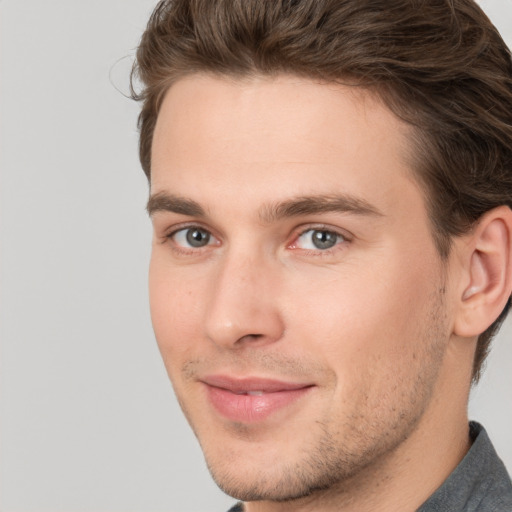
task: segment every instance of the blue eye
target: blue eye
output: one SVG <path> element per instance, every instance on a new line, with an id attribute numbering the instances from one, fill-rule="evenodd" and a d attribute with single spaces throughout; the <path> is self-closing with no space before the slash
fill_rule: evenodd
<path id="1" fill-rule="evenodd" d="M 323 229 L 309 229 L 301 234 L 297 239 L 296 246 L 301 249 L 312 250 L 327 250 L 333 247 L 339 243 L 346 240 L 343 236 L 335 232 Z"/>
<path id="2" fill-rule="evenodd" d="M 178 245 L 182 247 L 195 248 L 201 248 L 206 246 L 210 244 L 211 238 L 211 234 L 207 231 L 201 228 L 197 227 L 191 227 L 176 231 L 170 236 L 174 241 Z"/>

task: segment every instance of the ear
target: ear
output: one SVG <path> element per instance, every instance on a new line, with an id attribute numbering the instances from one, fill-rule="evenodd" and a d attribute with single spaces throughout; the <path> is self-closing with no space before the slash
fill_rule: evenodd
<path id="1" fill-rule="evenodd" d="M 512 293 L 512 212 L 509 207 L 501 206 L 486 213 L 479 221 L 469 236 L 462 237 L 464 242 L 462 250 L 464 254 L 461 259 L 463 264 L 461 285 L 459 291 L 458 307 L 454 325 L 454 334 L 464 337 L 472 337 L 477 336 L 486 330 L 499 316 Z"/>

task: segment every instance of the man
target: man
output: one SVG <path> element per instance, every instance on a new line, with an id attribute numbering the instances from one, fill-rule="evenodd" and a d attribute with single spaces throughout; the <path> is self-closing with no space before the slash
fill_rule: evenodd
<path id="1" fill-rule="evenodd" d="M 157 341 L 179 402 L 200 443 L 213 478 L 225 492 L 242 501 L 232 510 L 259 511 L 430 511 L 512 511 L 512 485 L 482 426 L 468 423 L 467 405 L 471 382 L 477 380 L 492 337 L 509 309 L 512 282 L 512 63 L 509 52 L 494 27 L 472 0 L 180 0 L 160 2 L 152 15 L 138 51 L 136 72 L 141 79 L 140 156 L 152 192 L 147 206 L 155 228 L 150 273 L 151 312 Z"/>

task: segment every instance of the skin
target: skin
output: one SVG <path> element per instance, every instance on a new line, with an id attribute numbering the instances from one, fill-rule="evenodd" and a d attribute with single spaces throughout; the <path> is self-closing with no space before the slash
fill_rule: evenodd
<path id="1" fill-rule="evenodd" d="M 454 335 L 464 262 L 456 247 L 447 261 L 441 261 L 436 250 L 422 192 L 412 173 L 407 129 L 371 92 L 339 85 L 323 84 L 291 76 L 237 80 L 195 74 L 177 82 L 169 89 L 160 111 L 153 142 L 150 211 L 154 227 L 150 277 L 151 314 L 157 341 L 179 402 L 197 436 L 214 479 L 227 493 L 246 501 L 246 511 L 303 510 L 415 510 L 442 483 L 469 448 L 466 409 L 475 339 Z M 211 405 L 202 380 L 212 374 L 269 378 L 312 385 L 303 397 L 254 424 L 227 420 Z M 210 236 L 207 245 L 192 248 L 185 235 L 198 227 Z M 355 209 L 318 207 L 318 196 L 324 202 L 341 197 Z M 320 250 L 312 241 L 312 234 L 334 237 L 334 246 Z M 307 197 L 297 212 L 275 206 Z"/>

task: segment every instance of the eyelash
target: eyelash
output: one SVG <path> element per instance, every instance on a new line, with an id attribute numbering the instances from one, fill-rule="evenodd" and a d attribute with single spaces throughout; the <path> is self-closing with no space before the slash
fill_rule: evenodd
<path id="1" fill-rule="evenodd" d="M 286 247 L 301 251 L 305 256 L 324 257 L 330 256 L 334 253 L 343 249 L 345 245 L 351 242 L 351 237 L 337 229 L 324 225 L 311 225 L 301 229 L 297 234 L 293 236 L 292 242 L 287 244 Z M 182 255 L 198 255 L 202 250 L 215 245 L 220 245 L 216 236 L 209 229 L 197 224 L 174 227 L 172 231 L 165 235 L 164 243 L 168 241 L 172 242 L 172 247 L 175 252 Z M 335 235 L 339 239 L 332 247 L 324 249 L 304 249 L 293 247 L 301 237 L 310 231 L 325 232 Z M 194 229 L 203 231 L 218 242 L 215 244 L 208 242 L 207 245 L 195 248 L 193 247 L 185 247 L 178 244 L 175 240 L 176 235 L 181 232 L 186 232 Z"/>

